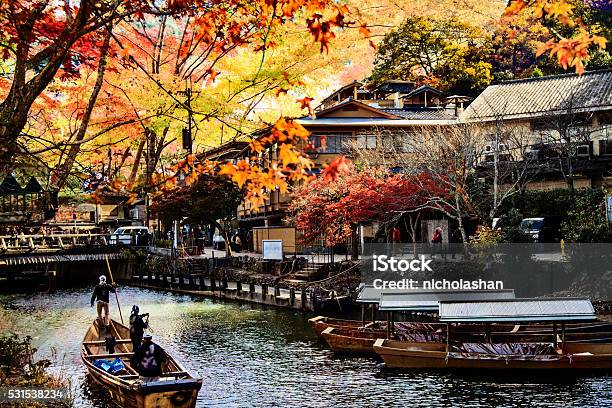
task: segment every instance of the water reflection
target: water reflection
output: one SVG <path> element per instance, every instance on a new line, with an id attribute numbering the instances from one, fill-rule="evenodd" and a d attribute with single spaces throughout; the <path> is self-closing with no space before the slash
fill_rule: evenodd
<path id="1" fill-rule="evenodd" d="M 306 317 L 297 312 L 263 308 L 130 288 L 122 288 L 120 292 L 124 313 L 128 314 L 132 304 L 138 304 L 142 312 L 150 312 L 153 336 L 194 375 L 202 377 L 204 382 L 198 401 L 199 406 L 248 407 L 271 406 L 348 407 L 397 406 L 518 406 L 529 405 L 535 407 L 562 406 L 609 406 L 612 401 L 612 376 L 536 375 L 515 374 L 445 373 L 423 371 L 401 372 L 385 369 L 376 359 L 336 357 L 310 331 Z M 43 294 L 0 298 L 14 327 L 23 334 L 32 334 L 41 356 L 50 356 L 55 350 L 58 358 L 53 368 L 71 377 L 78 407 L 108 407 L 112 405 L 104 391 L 87 380 L 79 354 L 80 341 L 96 312 L 89 305 L 90 288 L 60 291 L 53 295 Z M 119 317 L 115 307 L 112 314 Z"/>

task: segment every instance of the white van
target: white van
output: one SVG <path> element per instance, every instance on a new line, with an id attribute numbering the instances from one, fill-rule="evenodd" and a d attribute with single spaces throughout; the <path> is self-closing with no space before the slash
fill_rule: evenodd
<path id="1" fill-rule="evenodd" d="M 147 245 L 148 237 L 149 232 L 147 227 L 143 226 L 126 226 L 117 228 L 114 232 L 110 237 L 110 244 L 113 245 L 119 244 L 132 245 Z"/>

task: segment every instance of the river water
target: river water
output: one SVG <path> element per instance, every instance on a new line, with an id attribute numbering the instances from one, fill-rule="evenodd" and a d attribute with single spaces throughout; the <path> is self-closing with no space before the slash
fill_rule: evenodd
<path id="1" fill-rule="evenodd" d="M 310 330 L 307 321 L 310 316 L 297 312 L 132 288 L 121 288 L 119 293 L 125 318 L 133 304 L 139 304 L 142 313 L 149 311 L 153 337 L 183 364 L 189 372 L 202 378 L 204 383 L 198 398 L 198 407 L 302 407 L 380 407 L 384 406 L 411 407 L 502 407 L 518 406 L 545 407 L 573 406 L 578 407 L 612 407 L 612 374 L 586 375 L 564 374 L 476 374 L 429 372 L 425 371 L 399 372 L 388 370 L 376 359 L 335 357 Z M 80 342 L 94 315 L 94 309 L 89 307 L 90 288 L 57 291 L 53 294 L 15 295 L 0 297 L 9 326 L 19 333 L 32 336 L 40 358 L 52 358 L 54 371 L 70 378 L 77 407 L 112 407 L 108 396 L 88 380 L 79 355 Z M 114 306 L 111 314 L 118 316 Z"/>

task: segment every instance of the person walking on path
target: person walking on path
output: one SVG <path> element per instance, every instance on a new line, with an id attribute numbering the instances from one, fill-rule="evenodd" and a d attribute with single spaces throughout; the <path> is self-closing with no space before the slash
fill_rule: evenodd
<path id="1" fill-rule="evenodd" d="M 431 242 L 435 244 L 438 244 L 443 242 L 443 239 L 442 228 L 437 226 L 432 237 Z"/>

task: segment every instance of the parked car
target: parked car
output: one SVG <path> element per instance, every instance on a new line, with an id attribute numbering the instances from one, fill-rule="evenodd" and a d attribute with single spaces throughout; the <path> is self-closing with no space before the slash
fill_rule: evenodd
<path id="1" fill-rule="evenodd" d="M 521 231 L 530 236 L 531 236 L 534 242 L 543 243 L 548 243 L 559 242 L 561 238 L 560 233 L 560 228 L 561 220 L 557 217 L 535 217 L 533 218 L 523 218 L 519 227 Z"/>
<path id="2" fill-rule="evenodd" d="M 225 240 L 221 234 L 216 233 L 213 237 L 213 249 L 220 250 L 224 250 L 225 248 Z"/>
<path id="3" fill-rule="evenodd" d="M 141 246 L 148 245 L 149 232 L 147 227 L 143 226 L 127 226 L 123 227 L 118 227 L 110 237 L 110 244 L 117 244 L 132 245 Z"/>

